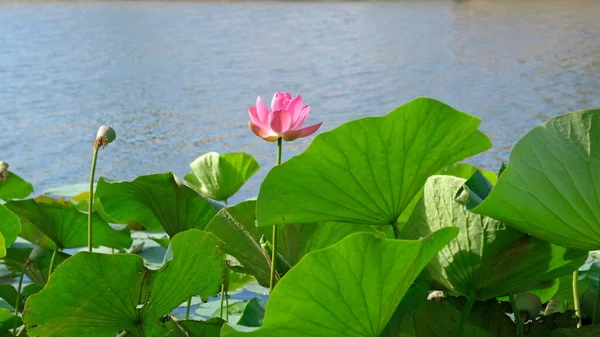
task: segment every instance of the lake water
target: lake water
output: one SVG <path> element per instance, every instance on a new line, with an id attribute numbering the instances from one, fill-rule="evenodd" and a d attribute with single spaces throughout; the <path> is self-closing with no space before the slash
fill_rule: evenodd
<path id="1" fill-rule="evenodd" d="M 258 139 L 247 129 L 247 108 L 260 94 L 269 100 L 275 89 L 302 94 L 312 111 L 309 122 L 323 121 L 323 132 L 357 117 L 381 115 L 418 96 L 433 97 L 483 119 L 481 129 L 493 139 L 494 148 L 473 160 L 478 164 L 495 170 L 517 140 L 532 127 L 559 113 L 600 106 L 600 1 L 517 0 L 511 1 L 414 1 L 341 3 L 216 3 L 188 2 L 0 3 L 0 159 L 9 162 L 13 170 L 34 183 L 38 194 L 51 186 L 87 182 L 91 158 L 91 144 L 99 124 L 110 124 L 118 131 L 118 140 L 101 152 L 97 174 L 120 180 L 132 179 L 138 175 L 172 171 L 182 178 L 192 160 L 206 152 L 249 151 L 263 167 L 234 200 L 256 195 L 261 180 L 275 161 L 275 145 Z M 309 139 L 284 144 L 284 159 L 301 152 L 310 143 Z"/>

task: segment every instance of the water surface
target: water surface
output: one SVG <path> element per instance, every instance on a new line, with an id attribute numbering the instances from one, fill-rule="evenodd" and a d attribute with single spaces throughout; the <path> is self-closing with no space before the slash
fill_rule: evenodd
<path id="1" fill-rule="evenodd" d="M 233 201 L 256 195 L 261 180 L 275 160 L 275 145 L 256 138 L 247 128 L 247 107 L 261 94 L 269 99 L 275 89 L 303 94 L 312 111 L 309 122 L 324 121 L 323 132 L 356 117 L 382 115 L 417 96 L 430 96 L 483 119 L 481 129 L 492 138 L 495 147 L 472 161 L 493 170 L 507 158 L 511 147 L 529 129 L 555 115 L 583 108 L 600 107 L 600 2 L 592 0 L 571 1 L 549 0 L 486 1 L 414 1 L 342 3 L 214 3 L 188 2 L 0 3 L 0 159 L 9 162 L 13 170 L 34 183 L 38 194 L 50 187 L 87 181 L 91 158 L 91 143 L 100 124 L 110 124 L 118 131 L 118 140 L 100 154 L 98 174 L 123 181 L 144 174 L 172 171 L 182 178 L 192 160 L 207 151 L 246 151 L 255 156 L 263 167 Z M 305 150 L 311 139 L 285 144 L 284 159 Z"/>

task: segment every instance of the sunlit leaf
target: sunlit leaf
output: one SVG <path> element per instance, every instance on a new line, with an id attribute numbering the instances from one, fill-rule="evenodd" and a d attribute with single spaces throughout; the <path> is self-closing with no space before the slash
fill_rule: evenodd
<path id="1" fill-rule="evenodd" d="M 473 212 L 486 215 L 511 224 L 512 227 L 553 243 L 577 249 L 592 250 L 600 249 L 600 175 L 600 110 L 585 110 L 558 116 L 533 129 L 517 142 L 510 155 L 509 163 L 489 196 L 477 206 L 473 208 Z"/>
<path id="2" fill-rule="evenodd" d="M 261 236 L 271 241 L 272 233 L 272 228 L 266 227 L 256 227 L 255 222 L 255 209 L 256 201 L 250 200 L 233 206 L 220 210 L 207 227 L 206 230 L 213 233 L 225 242 L 225 252 L 235 257 L 242 264 L 244 272 L 253 275 L 261 285 L 268 286 L 270 273 L 270 257 L 260 245 Z M 314 250 L 324 248 L 336 243 L 350 234 L 358 232 L 365 232 L 382 236 L 383 234 L 375 230 L 372 226 L 366 225 L 351 226 L 343 223 L 326 223 L 322 224 L 315 224 L 291 225 L 280 229 L 278 235 L 278 251 L 291 266 L 295 265 L 304 255 Z"/>
<path id="3" fill-rule="evenodd" d="M 39 246 L 53 250 L 57 248 L 75 248 L 87 246 L 88 240 L 87 225 L 88 215 L 79 211 L 71 203 L 51 202 L 37 202 L 32 199 L 12 201 L 5 206 L 18 216 L 21 222 L 22 229 L 21 236 L 27 240 Z M 92 213 L 93 247 L 105 246 L 112 248 L 129 248 L 132 243 L 128 228 L 121 231 L 113 230 L 97 213 Z"/>
<path id="4" fill-rule="evenodd" d="M 397 220 L 421 189 L 428 176 L 455 162 L 484 151 L 491 146 L 489 139 L 477 129 L 480 120 L 433 99 L 419 98 L 400 107 L 383 117 L 369 117 L 349 122 L 333 130 L 318 135 L 305 152 L 272 169 L 264 180 L 258 197 L 257 214 L 259 226 L 336 221 L 377 225 L 388 225 Z"/>
<path id="5" fill-rule="evenodd" d="M 34 190 L 32 184 L 24 180 L 12 171 L 8 170 L 8 176 L 5 181 L 0 182 L 0 200 L 8 201 L 15 199 L 22 199 L 28 197 Z"/>
<path id="6" fill-rule="evenodd" d="M 52 275 L 50 281 L 43 290 L 29 298 L 26 304 L 23 318 L 31 335 L 48 336 L 77 337 L 81 336 L 114 337 L 116 333 L 125 330 L 134 336 L 148 333 L 154 329 L 158 319 L 170 312 L 192 295 L 199 294 L 204 298 L 216 295 L 224 278 L 225 266 L 221 243 L 214 235 L 199 230 L 189 230 L 173 237 L 171 243 L 174 258 L 156 272 L 145 267 L 140 257 L 130 254 L 107 255 L 95 253 L 79 252 L 59 266 Z"/>
<path id="7" fill-rule="evenodd" d="M 371 234 L 353 234 L 333 246 L 307 254 L 299 263 L 286 274 L 275 288 L 267 304 L 266 313 L 262 327 L 251 332 L 239 332 L 228 326 L 223 326 L 222 337 L 239 336 L 285 336 L 289 337 L 314 335 L 317 330 L 321 336 L 339 337 L 360 336 L 378 337 L 385 327 L 406 292 L 416 277 L 438 250 L 457 235 L 456 228 L 448 228 L 435 233 L 423 240 L 409 241 L 381 239 Z"/>
<path id="8" fill-rule="evenodd" d="M 209 152 L 193 161 L 190 165 L 192 172 L 187 174 L 184 178 L 189 185 L 200 193 L 211 199 L 221 201 L 225 201 L 235 194 L 250 177 L 259 169 L 259 165 L 253 157 L 246 153 L 232 153 L 220 154 L 216 152 Z"/>
<path id="9" fill-rule="evenodd" d="M 4 238 L 4 246 L 8 247 L 14 242 L 21 231 L 21 227 L 19 219 L 16 215 L 7 208 L 4 205 L 0 204 L 0 233 Z"/>
<path id="10" fill-rule="evenodd" d="M 151 230 L 157 230 L 164 229 L 170 237 L 188 229 L 203 229 L 216 213 L 214 209 L 209 202 L 194 191 L 181 183 L 172 173 L 166 173 L 143 176 L 139 177 L 131 182 L 117 182 L 111 183 L 99 178 L 96 195 L 105 214 L 115 222 L 124 224 L 139 223 Z"/>
<path id="11" fill-rule="evenodd" d="M 503 223 L 487 217 L 468 212 L 465 207 L 454 200 L 457 191 L 466 183 L 465 179 L 449 176 L 431 176 L 425 185 L 424 196 L 400 234 L 402 238 L 413 239 L 428 235 L 441 228 L 456 227 L 461 229 L 460 235 L 443 249 L 426 269 L 427 273 L 432 280 L 444 290 L 479 299 L 484 300 L 511 293 L 524 291 L 536 287 L 540 282 L 549 281 L 575 270 L 587 259 L 587 252 L 567 249 L 563 247 L 550 244 L 509 227 Z M 482 174 L 476 173 L 477 179 L 485 179 Z"/>

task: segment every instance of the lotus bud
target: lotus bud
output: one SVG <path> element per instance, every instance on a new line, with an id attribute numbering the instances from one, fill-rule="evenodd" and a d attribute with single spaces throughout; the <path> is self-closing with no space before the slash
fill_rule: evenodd
<path id="1" fill-rule="evenodd" d="M 537 316 L 541 311 L 542 307 L 542 303 L 539 297 L 530 293 L 520 293 L 522 294 L 517 295 L 515 303 L 517 308 L 521 312 L 525 312 L 528 314 L 528 318 L 533 318 Z"/>
<path id="2" fill-rule="evenodd" d="M 9 164 L 3 161 L 0 161 L 0 182 L 1 182 L 5 181 L 8 177 L 9 173 L 8 170 Z"/>
<path id="3" fill-rule="evenodd" d="M 98 130 L 96 138 L 94 142 L 94 148 L 101 148 L 105 147 L 110 143 L 116 139 L 116 132 L 110 126 L 106 125 L 102 125 Z"/>

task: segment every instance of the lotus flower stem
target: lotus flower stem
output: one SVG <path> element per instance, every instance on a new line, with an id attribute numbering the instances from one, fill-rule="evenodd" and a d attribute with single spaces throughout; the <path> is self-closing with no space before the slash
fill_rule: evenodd
<path id="1" fill-rule="evenodd" d="M 92 162 L 92 166 L 90 175 L 89 188 L 88 216 L 88 252 L 92 252 L 92 217 L 94 197 L 94 179 L 97 160 L 99 150 L 99 146 L 94 146 L 94 153 Z"/>
<path id="2" fill-rule="evenodd" d="M 49 267 L 48 275 L 48 279 L 49 279 L 52 272 L 53 267 L 55 259 L 57 253 L 57 249 L 55 249 L 52 254 L 52 255 Z"/>
<path id="3" fill-rule="evenodd" d="M 271 264 L 270 279 L 270 283 L 269 294 L 271 294 L 274 288 L 275 284 L 276 270 L 275 272 L 276 267 L 277 241 L 277 232 L 278 228 L 277 225 L 274 225 L 272 235 L 272 251 Z M 277 141 L 277 148 L 278 146 L 277 155 L 277 160 L 276 165 L 281 165 L 282 142 L 284 140 L 280 137 Z"/>
<path id="4" fill-rule="evenodd" d="M 124 331 L 120 333 L 117 337 L 122 337 L 126 336 L 128 332 L 126 331 Z"/>
<path id="5" fill-rule="evenodd" d="M 467 298 L 467 302 L 461 314 L 458 327 L 456 336 L 458 337 L 462 337 L 464 336 L 463 332 L 470 315 L 473 306 L 475 301 L 475 296 L 471 296 Z"/>
<path id="6" fill-rule="evenodd" d="M 192 298 L 191 295 L 187 302 L 185 317 L 186 320 L 190 319 L 189 318 L 191 307 L 191 302 Z"/>
<path id="7" fill-rule="evenodd" d="M 227 311 L 226 312 L 226 321 L 229 321 L 229 309 L 228 311 L 229 303 L 228 292 L 229 291 L 225 290 L 225 299 Z"/>
<path id="8" fill-rule="evenodd" d="M 221 286 L 220 301 L 220 314 L 219 316 L 222 320 L 223 318 L 224 300 L 224 284 L 223 282 Z"/>
<path id="9" fill-rule="evenodd" d="M 17 290 L 17 294 L 15 306 L 15 316 L 13 328 L 13 336 L 16 336 L 17 332 L 17 324 L 21 299 L 22 284 L 24 276 L 24 274 L 27 268 L 31 262 L 32 261 L 28 259 L 23 268 L 20 276 L 18 285 Z"/>
<path id="10" fill-rule="evenodd" d="M 577 328 L 581 328 L 581 312 L 579 300 L 578 287 L 578 270 L 577 270 L 573 272 L 572 290 L 573 288 L 573 299 L 575 312 L 576 316 L 578 319 Z"/>
<path id="11" fill-rule="evenodd" d="M 517 329 L 517 337 L 523 337 L 523 323 L 522 318 L 520 314 L 520 311 L 516 304 L 516 300 L 514 294 L 510 293 L 512 294 L 509 294 L 509 298 L 513 311 L 515 318 L 515 322 Z"/>
<path id="12" fill-rule="evenodd" d="M 599 276 L 597 287 L 598 290 L 597 291 L 596 298 L 594 304 L 592 320 L 592 324 L 596 324 L 597 320 L 596 318 L 598 314 L 598 308 L 600 301 L 600 278 Z"/>

